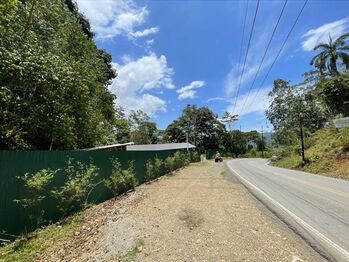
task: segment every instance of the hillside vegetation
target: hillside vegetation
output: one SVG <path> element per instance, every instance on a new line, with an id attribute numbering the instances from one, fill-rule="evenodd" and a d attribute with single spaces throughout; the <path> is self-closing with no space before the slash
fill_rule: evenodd
<path id="1" fill-rule="evenodd" d="M 308 172 L 346 179 L 349 179 L 349 128 L 342 128 L 338 130 L 331 128 L 325 128 L 317 131 L 309 136 L 305 141 L 305 152 L 306 160 L 305 164 L 302 164 L 302 160 L 300 156 L 300 146 L 295 144 L 276 149 L 274 153 L 279 158 L 274 164 L 279 167 L 298 169 Z"/>

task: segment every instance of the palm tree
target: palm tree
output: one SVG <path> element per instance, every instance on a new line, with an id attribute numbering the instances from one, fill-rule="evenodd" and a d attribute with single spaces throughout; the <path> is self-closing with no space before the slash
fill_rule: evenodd
<path id="1" fill-rule="evenodd" d="M 319 49 L 322 51 L 318 54 L 311 60 L 310 65 L 314 65 L 320 72 L 320 75 L 324 75 L 325 71 L 327 71 L 333 76 L 339 75 L 339 72 L 337 66 L 338 59 L 341 59 L 347 70 L 349 69 L 349 56 L 346 51 L 349 51 L 349 45 L 345 45 L 346 38 L 349 38 L 349 32 L 337 38 L 334 42 L 329 35 L 329 43 L 320 43 L 314 47 L 314 51 Z"/>

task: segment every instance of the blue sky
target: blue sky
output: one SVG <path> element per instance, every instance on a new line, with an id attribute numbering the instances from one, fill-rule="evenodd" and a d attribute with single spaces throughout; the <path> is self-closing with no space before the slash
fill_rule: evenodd
<path id="1" fill-rule="evenodd" d="M 116 104 L 122 106 L 127 110 L 140 109 L 148 113 L 157 124 L 159 129 L 163 129 L 181 114 L 183 107 L 188 104 L 195 104 L 199 106 L 207 106 L 220 116 L 226 111 L 240 115 L 239 121 L 235 125 L 236 129 L 241 125 L 243 130 L 260 129 L 263 124 L 268 131 L 273 128 L 267 123 L 264 113 L 269 103 L 267 95 L 275 78 L 282 78 L 296 83 L 302 80 L 302 73 L 311 69 L 309 62 L 314 53 L 311 48 L 320 41 L 326 41 L 329 33 L 334 37 L 349 31 L 349 1 L 321 0 L 309 0 L 295 28 L 265 83 L 261 85 L 262 80 L 298 14 L 304 1 L 289 0 L 261 69 L 251 89 L 251 85 L 284 2 L 283 0 L 261 0 L 259 6 L 254 29 L 239 92 L 237 93 L 249 35 L 257 2 L 252 0 L 230 1 L 188 1 L 180 0 L 176 1 L 90 0 L 77 0 L 80 10 L 90 20 L 98 47 L 106 49 L 111 53 L 118 76 L 109 88 L 117 97 Z M 242 58 L 239 64 L 239 58 L 245 12 L 248 3 L 245 31 L 242 48 Z"/>

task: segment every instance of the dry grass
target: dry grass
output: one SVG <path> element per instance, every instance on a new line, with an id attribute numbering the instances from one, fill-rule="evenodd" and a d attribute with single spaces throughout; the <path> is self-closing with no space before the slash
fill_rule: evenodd
<path id="1" fill-rule="evenodd" d="M 305 165 L 302 165 L 300 155 L 295 151 L 296 146 L 286 148 L 283 150 L 291 152 L 288 154 L 284 154 L 275 164 L 276 166 L 288 168 L 299 169 L 307 172 L 319 174 L 346 179 L 349 179 L 349 128 L 344 128 L 337 130 L 329 128 L 325 128 L 318 131 L 306 140 L 307 150 L 306 148 L 305 154 L 307 161 Z"/>

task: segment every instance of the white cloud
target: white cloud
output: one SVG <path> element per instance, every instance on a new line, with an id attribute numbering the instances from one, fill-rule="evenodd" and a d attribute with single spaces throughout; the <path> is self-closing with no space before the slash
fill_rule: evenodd
<path id="1" fill-rule="evenodd" d="M 132 37 L 137 38 L 143 37 L 153 34 L 157 34 L 159 31 L 159 27 L 150 27 L 152 28 L 148 28 L 142 31 L 131 32 L 129 35 Z M 149 41 L 148 39 L 147 43 Z"/>
<path id="2" fill-rule="evenodd" d="M 207 84 L 203 81 L 194 81 L 189 84 L 189 85 L 181 87 L 181 88 L 176 91 L 179 94 L 178 97 L 179 100 L 187 99 L 191 98 L 189 99 L 195 98 L 197 90 L 197 89 L 202 87 L 206 85 Z"/>
<path id="3" fill-rule="evenodd" d="M 119 35 L 125 35 L 129 36 L 132 34 L 138 35 L 143 33 L 144 35 L 158 29 L 153 28 L 144 30 L 143 32 L 138 31 L 134 33 L 136 27 L 144 24 L 149 14 L 147 8 L 138 6 L 133 0 L 77 0 L 79 9 L 89 20 L 97 38 L 110 38 Z"/>
<path id="4" fill-rule="evenodd" d="M 212 97 L 214 98 L 210 98 L 206 101 L 208 102 L 221 101 L 229 102 L 229 100 L 223 97 Z"/>
<path id="5" fill-rule="evenodd" d="M 155 40 L 153 39 L 149 39 L 151 40 L 147 40 L 146 43 L 149 47 L 150 46 L 154 44 Z"/>
<path id="6" fill-rule="evenodd" d="M 303 35 L 305 39 L 302 43 L 302 48 L 306 51 L 312 51 L 315 46 L 320 43 L 324 42 L 328 42 L 329 38 L 329 34 L 331 35 L 332 39 L 334 39 L 343 34 L 347 32 L 347 30 L 349 27 L 349 18 L 343 18 L 345 19 L 338 20 L 331 23 L 328 23 L 321 26 L 317 28 L 313 29 L 310 30 Z"/>
<path id="7" fill-rule="evenodd" d="M 224 85 L 225 91 L 225 93 L 229 96 L 230 96 L 237 93 L 238 88 L 240 81 L 242 66 L 234 65 L 231 69 L 226 77 Z M 246 83 L 251 80 L 252 76 L 253 78 L 254 76 L 257 71 L 258 67 L 257 66 L 259 65 L 246 64 L 243 76 L 241 80 L 240 90 L 238 91 L 241 91 L 241 87 Z"/>
<path id="8" fill-rule="evenodd" d="M 250 113 L 260 113 L 264 114 L 265 110 L 269 107 L 270 103 L 270 101 L 268 97 L 268 92 L 270 91 L 270 87 L 265 87 L 260 89 L 258 93 L 256 89 L 255 89 L 251 91 L 249 96 L 247 98 L 247 93 L 239 97 L 236 103 L 235 109 L 234 111 L 234 107 L 235 99 L 234 98 L 230 100 L 230 104 L 227 108 L 226 110 L 231 113 L 234 114 L 240 114 L 240 117 L 244 115 L 246 115 Z M 245 102 L 246 99 L 246 104 Z"/>
<path id="9" fill-rule="evenodd" d="M 171 89 L 175 88 L 172 78 L 174 72 L 173 69 L 168 67 L 166 57 L 162 55 L 158 57 L 154 54 L 150 54 L 150 55 L 142 57 L 136 60 L 132 60 L 129 56 L 123 65 L 113 64 L 117 68 L 118 76 L 109 87 L 112 92 L 117 96 L 116 104 L 125 107 L 126 111 L 140 109 L 152 116 L 157 111 L 166 111 L 166 102 L 159 97 L 149 94 L 150 89 L 159 89 L 163 88 L 167 89 Z"/>

